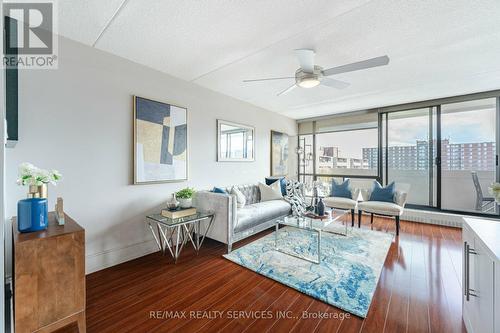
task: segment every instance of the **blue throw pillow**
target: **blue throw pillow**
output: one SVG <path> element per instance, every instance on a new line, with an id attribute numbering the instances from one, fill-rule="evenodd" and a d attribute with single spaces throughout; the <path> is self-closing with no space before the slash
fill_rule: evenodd
<path id="1" fill-rule="evenodd" d="M 225 194 L 229 194 L 223 189 L 218 187 L 214 187 L 212 191 L 214 193 Z"/>
<path id="2" fill-rule="evenodd" d="M 283 177 L 274 178 L 272 177 L 266 177 L 265 180 L 266 185 L 270 185 L 277 181 L 278 179 L 280 182 L 281 192 L 284 197 L 287 194 L 286 191 L 286 179 Z"/>
<path id="3" fill-rule="evenodd" d="M 374 181 L 372 191 L 370 196 L 369 201 L 374 201 L 389 202 L 394 203 L 395 189 L 395 182 L 390 183 L 390 184 L 385 187 L 383 187 L 376 181 Z"/>
<path id="4" fill-rule="evenodd" d="M 339 184 L 336 183 L 334 179 L 332 179 L 332 186 L 330 195 L 331 197 L 335 197 L 352 198 L 352 195 L 350 183 L 350 179 L 346 179 L 343 183 Z"/>

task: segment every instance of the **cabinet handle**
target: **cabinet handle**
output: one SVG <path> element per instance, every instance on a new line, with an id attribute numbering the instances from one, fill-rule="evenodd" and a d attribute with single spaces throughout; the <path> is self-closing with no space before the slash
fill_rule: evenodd
<path id="1" fill-rule="evenodd" d="M 479 254 L 474 250 L 476 249 L 471 248 L 467 242 L 464 242 L 464 255 L 465 261 L 464 263 L 465 267 L 464 272 L 465 270 L 464 279 L 465 293 L 466 301 L 470 301 L 470 296 L 477 297 L 479 297 L 475 290 L 470 288 L 470 254 L 475 255 Z"/>
<path id="2" fill-rule="evenodd" d="M 464 243 L 463 252 L 463 256 L 464 260 L 463 265 L 463 289 L 464 297 L 465 295 L 467 301 L 469 300 L 467 291 L 468 289 L 468 245 L 466 241 Z"/>

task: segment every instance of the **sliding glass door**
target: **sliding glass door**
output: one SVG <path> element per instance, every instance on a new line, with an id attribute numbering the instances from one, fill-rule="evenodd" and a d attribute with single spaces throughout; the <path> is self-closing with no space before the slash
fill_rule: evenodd
<path id="1" fill-rule="evenodd" d="M 380 115 L 382 163 L 382 173 L 385 185 L 395 180 L 398 187 L 408 192 L 408 205 L 432 207 L 448 211 L 469 212 L 483 214 L 499 214 L 498 206 L 489 193 L 488 189 L 493 182 L 498 181 L 497 140 L 499 124 L 497 98 L 485 98 L 453 103 L 444 103 L 429 107 L 406 110 L 385 112 Z"/>
<path id="2" fill-rule="evenodd" d="M 436 207 L 435 197 L 436 181 L 436 166 L 434 162 L 436 157 L 436 111 L 435 107 L 430 107 L 383 114 L 382 121 L 384 131 L 382 152 L 386 183 L 395 182 L 400 189 L 408 193 L 408 204 Z"/>
<path id="3" fill-rule="evenodd" d="M 496 98 L 483 99 L 442 105 L 441 110 L 441 209 L 492 214 L 497 214 L 497 206 L 488 192 L 488 187 L 497 180 L 496 167 L 496 125 L 498 121 Z"/>

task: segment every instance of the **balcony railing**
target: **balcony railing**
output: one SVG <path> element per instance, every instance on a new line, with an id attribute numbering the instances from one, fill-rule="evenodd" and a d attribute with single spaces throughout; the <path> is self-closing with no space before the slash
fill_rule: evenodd
<path id="1" fill-rule="evenodd" d="M 492 214 L 498 214 L 498 208 L 494 207 L 488 211 L 476 210 L 476 205 L 477 193 L 473 181 L 471 171 L 463 170 L 442 170 L 441 179 L 441 209 L 446 210 Z M 410 170 L 388 169 L 389 181 L 395 181 L 398 189 L 408 192 L 408 204 L 430 206 L 430 197 L 436 198 L 436 178 L 434 178 L 434 184 L 429 184 L 430 179 L 428 170 Z M 488 192 L 488 188 L 495 179 L 495 171 L 477 171 L 478 178 L 483 192 L 483 196 L 491 196 Z M 350 177 L 352 186 L 359 188 L 371 188 L 373 181 L 377 176 L 370 174 L 367 169 L 366 175 L 361 175 L 362 178 Z M 317 179 L 320 183 L 319 194 L 323 196 L 328 195 L 331 185 L 332 176 L 326 175 L 316 174 Z M 305 176 L 300 176 L 310 185 L 305 187 L 309 190 L 307 194 L 311 195 L 311 184 L 313 180 L 313 175 Z M 344 169 L 346 174 L 345 176 L 341 174 L 335 178 L 339 182 L 348 175 L 348 170 Z"/>

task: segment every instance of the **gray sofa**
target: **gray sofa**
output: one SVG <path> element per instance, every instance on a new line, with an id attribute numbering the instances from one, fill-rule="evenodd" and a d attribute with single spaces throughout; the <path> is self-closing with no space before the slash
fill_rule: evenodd
<path id="1" fill-rule="evenodd" d="M 205 191 L 200 191 L 196 193 L 194 204 L 199 211 L 215 211 L 215 219 L 212 226 L 208 233 L 207 237 L 221 242 L 227 245 L 228 253 L 231 252 L 233 243 L 260 232 L 273 226 L 276 218 L 282 217 L 291 214 L 291 207 L 289 203 L 284 200 L 275 200 L 260 202 L 260 191 L 257 184 L 250 185 L 235 185 L 244 195 L 246 199 L 246 203 L 244 207 L 238 209 L 237 204 L 236 196 L 216 193 Z M 225 188 L 226 192 L 230 193 L 233 186 Z"/>

